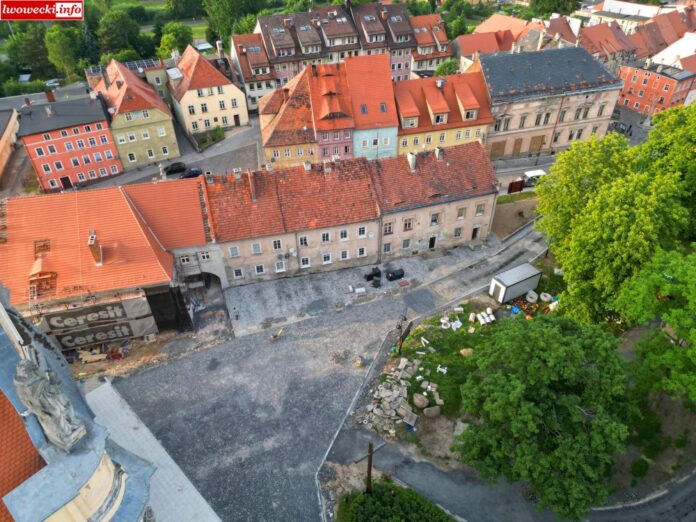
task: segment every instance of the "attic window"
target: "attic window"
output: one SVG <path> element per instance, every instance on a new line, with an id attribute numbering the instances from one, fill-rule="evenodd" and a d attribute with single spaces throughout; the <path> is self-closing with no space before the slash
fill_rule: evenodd
<path id="1" fill-rule="evenodd" d="M 364 16 L 364 20 L 368 22 L 371 22 L 376 20 L 374 16 L 369 15 L 365 15 L 367 16 Z"/>
<path id="2" fill-rule="evenodd" d="M 50 242 L 49 238 L 44 240 L 38 240 L 34 242 L 34 249 L 35 259 L 39 258 L 42 254 L 50 251 Z"/>
<path id="3" fill-rule="evenodd" d="M 438 32 L 440 30 L 439 26 L 433 26 L 433 32 Z"/>
<path id="4" fill-rule="evenodd" d="M 397 23 L 402 21 L 402 17 L 400 16 L 392 16 L 390 19 L 392 22 Z"/>
<path id="5" fill-rule="evenodd" d="M 384 113 L 388 112 L 387 111 L 386 103 L 385 102 L 381 102 L 380 105 L 380 111 Z"/>
<path id="6" fill-rule="evenodd" d="M 301 31 L 308 31 L 310 30 L 310 26 L 308 25 L 301 25 L 300 28 Z"/>
<path id="7" fill-rule="evenodd" d="M 363 114 L 367 114 L 367 105 L 365 104 L 361 104 L 361 113 Z"/>
<path id="8" fill-rule="evenodd" d="M 251 46 L 247 48 L 248 52 L 252 53 L 256 53 L 260 52 L 260 47 L 258 46 Z"/>
<path id="9" fill-rule="evenodd" d="M 285 29 L 281 27 L 273 27 L 272 30 L 272 32 L 277 33 L 284 33 L 285 31 Z"/>

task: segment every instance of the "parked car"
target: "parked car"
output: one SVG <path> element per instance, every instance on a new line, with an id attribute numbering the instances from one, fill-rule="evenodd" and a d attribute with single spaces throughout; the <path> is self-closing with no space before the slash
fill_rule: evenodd
<path id="1" fill-rule="evenodd" d="M 538 181 L 542 176 L 546 175 L 545 171 L 541 169 L 537 169 L 539 170 L 526 171 L 522 177 L 524 181 L 524 187 L 531 187 L 535 186 Z"/>
<path id="2" fill-rule="evenodd" d="M 202 169 L 201 169 L 197 167 L 192 167 L 188 169 L 181 175 L 181 179 L 194 178 L 195 178 L 203 174 Z"/>
<path id="3" fill-rule="evenodd" d="M 165 175 L 169 176 L 186 172 L 187 168 L 183 162 L 175 162 L 164 168 Z"/>
<path id="4" fill-rule="evenodd" d="M 51 88 L 55 88 L 60 87 L 60 80 L 59 78 L 55 78 L 49 80 L 45 82 L 45 86 Z"/>

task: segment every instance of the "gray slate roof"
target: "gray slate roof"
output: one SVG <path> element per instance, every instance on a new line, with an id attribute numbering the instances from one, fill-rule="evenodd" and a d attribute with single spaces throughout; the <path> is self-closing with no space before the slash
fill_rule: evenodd
<path id="1" fill-rule="evenodd" d="M 510 54 L 485 55 L 480 58 L 485 79 L 493 103 L 510 101 L 543 95 L 556 95 L 566 92 L 615 85 L 618 89 L 622 82 L 611 74 L 602 64 L 597 61 L 582 47 L 551 49 L 541 51 Z"/>
<path id="2" fill-rule="evenodd" d="M 529 263 L 524 263 L 494 276 L 494 279 L 502 283 L 505 287 L 509 287 L 515 284 L 528 279 L 541 273 L 542 272 Z"/>
<path id="3" fill-rule="evenodd" d="M 95 122 L 107 119 L 105 107 L 100 98 L 94 99 L 88 97 L 52 103 L 36 107 L 32 106 L 30 113 L 24 110 L 20 112 L 20 127 L 18 137 L 41 133 L 73 126 Z M 50 106 L 51 114 L 46 111 Z"/>
<path id="4" fill-rule="evenodd" d="M 8 110 L 0 110 L 0 134 L 3 134 L 6 129 L 14 111 L 14 109 L 10 109 Z"/>

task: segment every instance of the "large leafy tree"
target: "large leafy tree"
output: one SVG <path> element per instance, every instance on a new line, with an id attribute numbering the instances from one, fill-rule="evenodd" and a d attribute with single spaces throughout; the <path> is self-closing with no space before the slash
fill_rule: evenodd
<path id="1" fill-rule="evenodd" d="M 65 26 L 61 24 L 55 24 L 45 33 L 45 43 L 49 59 L 54 66 L 63 74 L 67 77 L 75 74 L 81 48 L 83 43 L 81 31 L 76 27 Z"/>
<path id="2" fill-rule="evenodd" d="M 21 30 L 17 31 L 14 36 L 10 37 L 6 50 L 11 61 L 21 68 L 26 68 L 31 70 L 35 79 L 47 79 L 53 77 L 56 71 L 55 68 L 48 58 L 48 53 L 45 43 L 46 27 L 41 23 L 32 22 L 20 26 Z"/>
<path id="3" fill-rule="evenodd" d="M 646 141 L 637 148 L 637 166 L 640 170 L 658 175 L 663 172 L 678 172 L 681 176 L 685 188 L 684 199 L 685 205 L 689 208 L 691 225 L 688 231 L 688 239 L 696 239 L 696 103 L 686 107 L 676 107 L 653 116 L 654 129 L 650 132 Z"/>
<path id="4" fill-rule="evenodd" d="M 487 340 L 478 347 L 470 361 L 471 369 L 461 389 L 463 410 L 478 419 L 460 437 L 457 447 L 463 461 L 476 468 L 483 477 L 494 479 L 501 475 L 512 481 L 525 481 L 539 497 L 541 506 L 550 508 L 563 517 L 578 518 L 591 506 L 605 501 L 608 493 L 607 481 L 615 453 L 621 450 L 628 431 L 622 419 L 626 389 L 626 379 L 614 337 L 596 326 L 582 326 L 566 317 L 551 314 L 528 321 L 513 319 L 502 321 Z"/>
<path id="5" fill-rule="evenodd" d="M 233 34 L 250 34 L 254 31 L 256 24 L 257 20 L 257 16 L 253 14 L 248 14 L 241 18 L 236 21 L 233 26 Z"/>
<path id="6" fill-rule="evenodd" d="M 443 76 L 457 74 L 459 71 L 459 65 L 456 59 L 448 59 L 441 64 L 437 67 L 434 74 L 437 76 Z"/>
<path id="7" fill-rule="evenodd" d="M 572 13 L 579 5 L 579 2 L 575 0 L 531 0 L 530 6 L 535 13 L 539 16 L 547 16 L 553 13 L 568 14 Z"/>
<path id="8" fill-rule="evenodd" d="M 160 58 L 166 58 L 170 57 L 172 51 L 175 49 L 182 53 L 188 45 L 192 43 L 193 39 L 192 28 L 180 22 L 169 22 L 164 27 L 162 31 L 162 36 L 157 53 Z"/>
<path id="9" fill-rule="evenodd" d="M 128 16 L 125 12 L 118 10 L 113 10 L 106 13 L 100 20 L 97 35 L 101 53 L 113 53 L 130 48 L 136 48 L 140 31 L 137 23 Z"/>
<path id="10" fill-rule="evenodd" d="M 201 4 L 200 0 L 165 0 L 165 6 L 170 12 L 173 18 L 186 18 L 195 17 L 198 13 Z"/>
<path id="11" fill-rule="evenodd" d="M 660 249 L 647 264 L 632 278 L 625 282 L 616 301 L 616 306 L 629 325 L 641 324 L 658 319 L 669 328 L 658 330 L 638 344 L 637 384 L 647 390 L 666 392 L 696 402 L 696 253 L 685 255 L 676 250 L 667 252 Z"/>
<path id="12" fill-rule="evenodd" d="M 235 22 L 246 15 L 258 13 L 264 6 L 264 0 L 203 0 L 203 6 L 207 14 L 208 21 L 214 32 L 219 35 L 223 42 L 229 41 Z"/>

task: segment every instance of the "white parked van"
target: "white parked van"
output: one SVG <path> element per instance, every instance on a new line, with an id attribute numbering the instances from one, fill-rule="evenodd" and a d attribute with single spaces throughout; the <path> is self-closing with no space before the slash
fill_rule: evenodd
<path id="1" fill-rule="evenodd" d="M 531 187 L 535 186 L 539 179 L 547 174 L 543 169 L 539 169 L 525 172 L 522 177 L 524 181 L 524 187 Z"/>

